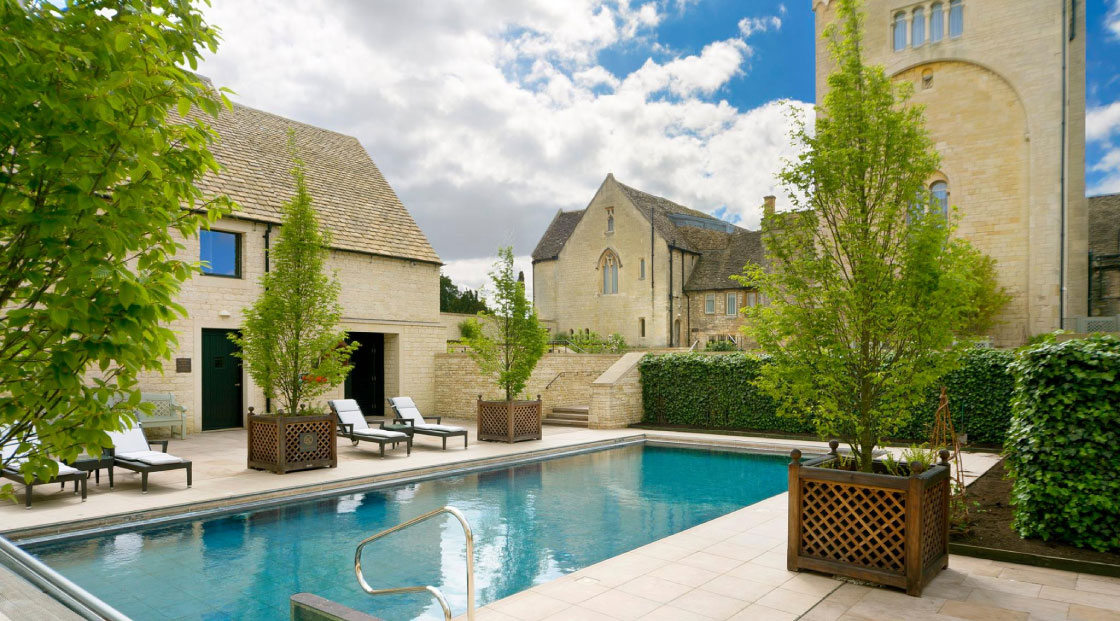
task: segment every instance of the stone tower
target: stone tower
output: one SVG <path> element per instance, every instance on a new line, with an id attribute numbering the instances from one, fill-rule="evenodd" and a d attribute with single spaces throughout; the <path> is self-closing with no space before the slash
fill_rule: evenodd
<path id="1" fill-rule="evenodd" d="M 942 168 L 930 182 L 932 190 L 947 193 L 949 204 L 959 209 L 959 234 L 996 260 L 1000 282 L 1012 296 L 993 335 L 998 346 L 1017 346 L 1032 335 L 1057 329 L 1065 319 L 1087 314 L 1087 203 L 1085 197 L 1085 3 L 1065 0 L 865 0 L 865 63 L 882 65 L 890 77 L 914 84 L 913 103 L 924 106 L 927 127 L 941 156 Z M 817 101 L 822 101 L 832 64 L 822 31 L 835 17 L 837 0 L 812 0 L 816 24 Z"/>

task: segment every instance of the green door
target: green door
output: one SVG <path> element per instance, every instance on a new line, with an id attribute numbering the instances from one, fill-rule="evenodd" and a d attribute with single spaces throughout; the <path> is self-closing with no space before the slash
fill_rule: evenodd
<path id="1" fill-rule="evenodd" d="M 242 396 L 242 369 L 240 359 L 233 355 L 238 349 L 228 338 L 228 334 L 236 334 L 237 331 L 210 329 L 202 329 L 202 430 L 209 430 L 243 427 Z"/>

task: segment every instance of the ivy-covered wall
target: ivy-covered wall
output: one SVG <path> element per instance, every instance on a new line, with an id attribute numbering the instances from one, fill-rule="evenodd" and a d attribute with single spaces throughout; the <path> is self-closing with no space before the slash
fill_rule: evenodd
<path id="1" fill-rule="evenodd" d="M 681 425 L 699 428 L 789 433 L 814 433 L 814 428 L 809 420 L 778 417 L 772 400 L 752 384 L 765 360 L 741 353 L 716 355 L 690 353 L 646 356 L 640 364 L 644 406 L 643 424 Z M 947 387 L 954 424 L 958 433 L 967 433 L 970 444 L 1000 445 L 1005 440 L 1011 414 L 1010 405 L 1013 380 L 1008 367 L 1015 357 L 1011 352 L 991 349 L 975 349 L 966 354 L 961 368 L 944 376 L 942 383 Z M 939 386 L 932 388 L 926 403 L 915 409 L 908 424 L 901 430 L 897 439 L 914 442 L 927 442 L 938 402 Z"/>
<path id="2" fill-rule="evenodd" d="M 1022 536 L 1062 541 L 1103 551 L 1120 551 L 1120 477 L 1116 473 L 1120 456 L 1120 340 L 1112 337 L 1095 337 L 1056 343 L 1046 343 L 1024 350 L 1012 368 L 1015 378 L 1012 424 L 1005 448 L 1007 470 L 1014 480 L 1011 502 L 1015 509 L 1013 525 Z"/>

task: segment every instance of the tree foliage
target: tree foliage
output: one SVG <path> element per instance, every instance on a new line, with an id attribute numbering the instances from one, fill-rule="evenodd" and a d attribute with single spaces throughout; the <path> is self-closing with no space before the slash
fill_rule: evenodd
<path id="1" fill-rule="evenodd" d="M 338 301 L 340 285 L 333 275 L 327 272 L 325 263 L 329 255 L 330 233 L 319 226 L 306 183 L 303 163 L 296 150 L 294 134 L 289 132 L 289 141 L 293 162 L 294 197 L 284 204 L 280 238 L 269 253 L 273 269 L 261 276 L 262 293 L 250 308 L 246 309 L 242 334 L 229 336 L 241 349 L 237 355 L 243 359 L 250 375 L 268 397 L 279 400 L 279 411 L 294 416 L 313 399 L 343 382 L 349 372 L 349 356 L 359 345 L 345 343 L 346 333 L 338 326 L 343 311 Z"/>
<path id="2" fill-rule="evenodd" d="M 499 248 L 499 258 L 490 274 L 495 293 L 491 300 L 493 307 L 491 311 L 479 313 L 481 319 L 473 336 L 466 338 L 471 357 L 475 360 L 483 374 L 492 376 L 503 390 L 508 401 L 522 393 L 534 368 L 547 349 L 548 333 L 539 323 L 535 310 L 526 298 L 524 282 L 518 280 L 514 273 L 512 247 Z"/>
<path id="3" fill-rule="evenodd" d="M 743 282 L 761 289 L 772 305 L 749 308 L 747 332 L 773 359 L 762 370 L 760 385 L 778 401 L 784 413 L 811 417 L 821 436 L 838 436 L 852 448 L 863 471 L 871 471 L 873 447 L 904 424 L 909 410 L 924 397 L 929 386 L 955 365 L 969 327 L 986 327 L 1004 298 L 984 271 L 985 259 L 965 241 L 956 238 L 926 186 L 940 160 L 923 125 L 922 109 L 908 104 L 909 84 L 894 84 L 881 68 L 862 63 L 862 17 L 857 0 L 841 0 L 837 8 L 839 20 L 825 31 L 835 65 L 813 132 L 798 118 L 793 135 L 804 151 L 780 173 L 797 210 L 766 218 L 762 228 L 771 269 L 748 267 Z"/>
<path id="4" fill-rule="evenodd" d="M 227 102 L 191 71 L 203 50 L 216 51 L 218 33 L 189 2 L 169 0 L 74 1 L 59 9 L 47 3 L 0 0 L 0 253 L 0 444 L 18 443 L 24 477 L 52 478 L 58 469 L 47 454 L 66 460 L 85 450 L 97 455 L 108 442 L 105 431 L 119 428 L 139 401 L 136 381 L 140 372 L 160 370 L 177 342 L 168 324 L 186 314 L 174 299 L 197 265 L 176 256 L 185 239 L 230 209 L 227 197 L 205 197 L 194 182 L 220 168 L 208 148 L 216 136 L 206 122 Z"/>
<path id="5" fill-rule="evenodd" d="M 486 302 L 479 294 L 479 292 L 467 287 L 460 287 L 454 284 L 450 277 L 441 273 L 440 278 L 440 312 L 473 314 L 487 310 Z"/>

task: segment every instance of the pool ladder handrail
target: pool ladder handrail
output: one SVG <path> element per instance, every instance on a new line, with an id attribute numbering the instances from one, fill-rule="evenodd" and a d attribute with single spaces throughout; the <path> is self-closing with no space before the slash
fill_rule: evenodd
<path id="1" fill-rule="evenodd" d="M 475 621 L 474 565 L 473 550 L 473 532 L 465 516 L 453 506 L 444 506 L 377 533 L 361 541 L 356 547 L 354 566 L 356 577 L 362 589 L 370 595 L 381 595 L 401 593 L 427 591 L 437 600 L 443 609 L 445 621 L 452 619 L 450 607 L 442 593 L 438 588 L 430 585 L 401 587 L 381 589 L 373 589 L 366 581 L 361 569 L 361 555 L 365 546 L 385 536 L 397 532 L 441 514 L 448 513 L 455 517 L 463 528 L 466 542 L 467 613 L 467 621 Z"/>

